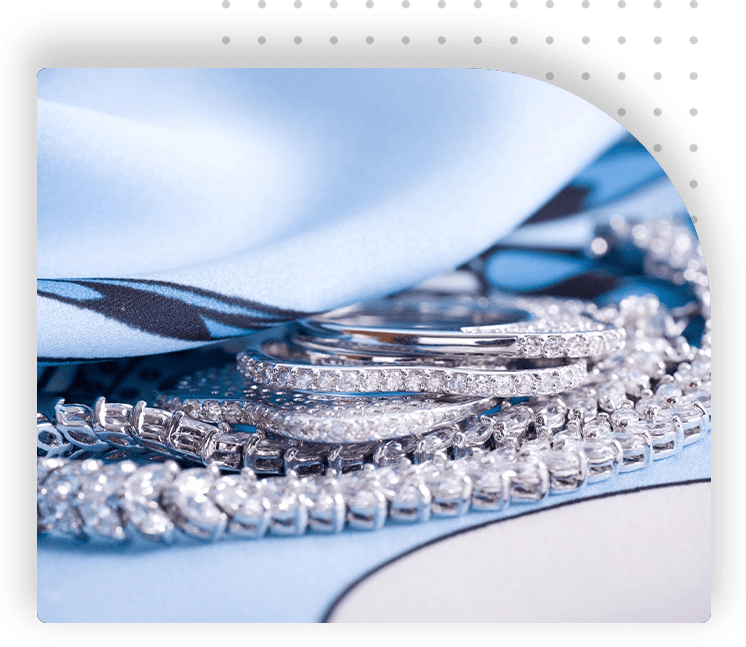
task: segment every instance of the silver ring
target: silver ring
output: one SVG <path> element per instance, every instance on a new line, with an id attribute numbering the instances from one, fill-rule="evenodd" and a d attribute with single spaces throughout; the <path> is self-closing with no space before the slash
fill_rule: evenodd
<path id="1" fill-rule="evenodd" d="M 534 395 L 551 395 L 577 387 L 584 383 L 587 373 L 585 360 L 557 360 L 548 366 L 537 368 L 537 360 L 533 361 L 534 368 L 513 368 L 510 363 L 500 366 L 485 362 L 481 367 L 444 361 L 439 365 L 412 362 L 405 364 L 401 358 L 376 357 L 378 364 L 372 363 L 370 357 L 361 358 L 360 364 L 350 363 L 353 358 L 321 355 L 313 356 L 290 342 L 293 325 L 263 331 L 252 336 L 250 346 L 237 355 L 237 363 L 240 373 L 258 383 L 291 390 L 352 393 L 435 393 L 506 398 Z"/>
<path id="2" fill-rule="evenodd" d="M 291 341 L 314 352 L 363 352 L 393 356 L 482 356 L 512 358 L 547 358 L 552 359 L 594 357 L 608 354 L 620 348 L 626 339 L 624 329 L 593 318 L 595 305 L 579 301 L 543 298 L 473 297 L 440 297 L 431 295 L 425 298 L 397 297 L 356 304 L 300 321 Z"/>

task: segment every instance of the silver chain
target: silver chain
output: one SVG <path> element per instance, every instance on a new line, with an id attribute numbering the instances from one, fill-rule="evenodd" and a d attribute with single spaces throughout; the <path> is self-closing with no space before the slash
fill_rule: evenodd
<path id="1" fill-rule="evenodd" d="M 710 430 L 710 303 L 705 264 L 696 238 L 685 225 L 663 218 L 650 222 L 632 222 L 616 216 L 597 231 L 613 255 L 633 247 L 643 252 L 645 274 L 691 288 L 696 298 L 696 309 L 706 322 L 699 349 L 690 347 L 680 335 L 693 312 L 691 308 L 671 317 L 654 297 L 625 298 L 618 306 L 598 310 L 598 316 L 626 329 L 627 346 L 589 367 L 587 384 L 555 396 L 535 396 L 518 405 L 503 405 L 498 413 L 468 417 L 416 435 L 372 443 L 331 445 L 291 439 L 263 430 L 262 419 L 248 417 L 240 401 L 160 399 L 155 406 L 109 403 L 100 397 L 92 407 L 58 402 L 52 419 L 37 413 L 38 475 L 38 531 L 121 541 L 134 534 L 154 540 L 169 541 L 177 530 L 211 541 L 227 533 L 245 537 L 306 532 L 338 532 L 346 528 L 378 529 L 388 520 L 413 522 L 483 510 L 498 510 L 515 502 L 540 500 L 551 494 L 573 491 L 676 454 Z M 256 433 L 237 431 L 235 424 L 258 424 Z"/>

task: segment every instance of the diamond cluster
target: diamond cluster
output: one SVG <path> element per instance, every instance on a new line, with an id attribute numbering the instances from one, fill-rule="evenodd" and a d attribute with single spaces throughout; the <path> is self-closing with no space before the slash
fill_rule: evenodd
<path id="1" fill-rule="evenodd" d="M 295 535 L 307 532 L 340 532 L 346 527 L 373 531 L 390 522 L 423 522 L 432 517 L 462 515 L 468 511 L 498 510 L 515 503 L 541 500 L 547 496 L 575 490 L 668 457 L 710 431 L 709 407 L 710 361 L 706 351 L 698 351 L 690 361 L 680 363 L 668 380 L 660 380 L 655 391 L 645 389 L 639 397 L 632 396 L 619 378 L 608 382 L 619 389 L 581 387 L 559 396 L 530 398 L 525 404 L 505 407 L 497 413 L 470 419 L 459 426 L 406 443 L 395 441 L 380 446 L 373 464 L 359 465 L 352 471 L 336 470 L 324 475 L 301 478 L 292 471 L 285 477 L 258 478 L 252 470 L 244 469 L 240 475 L 222 476 L 214 467 L 179 470 L 174 462 L 141 466 L 127 461 L 108 465 L 96 460 L 78 462 L 55 458 L 38 459 L 38 531 L 122 540 L 135 534 L 155 541 L 172 541 L 176 530 L 204 540 L 216 540 L 225 534 L 253 538 L 268 534 Z M 411 461 L 417 451 L 425 451 L 420 461 Z M 621 404 L 612 397 L 618 391 L 623 397 Z"/>
<path id="2" fill-rule="evenodd" d="M 409 523 L 505 507 L 573 491 L 673 456 L 711 432 L 711 350 L 707 277 L 695 237 L 682 225 L 666 220 L 640 224 L 613 217 L 608 231 L 609 246 L 632 244 L 644 250 L 647 273 L 693 289 L 706 324 L 699 348 L 690 347 L 680 335 L 688 319 L 675 320 L 654 297 L 630 297 L 591 316 L 625 329 L 627 344 L 594 359 L 587 371 L 585 361 L 531 371 L 469 370 L 453 367 L 388 367 L 360 368 L 304 367 L 244 354 L 239 362 L 257 383 L 229 381 L 214 389 L 205 375 L 181 384 L 183 396 L 205 387 L 213 398 L 168 398 L 159 403 L 167 409 L 106 403 L 101 397 L 94 408 L 58 403 L 53 419 L 37 414 L 37 531 L 118 542 L 134 536 L 168 543 L 181 533 L 211 542 L 226 535 L 255 538 L 268 534 L 336 533 L 346 528 L 376 530 L 388 522 Z M 280 432 L 309 420 L 308 439 L 336 438 L 371 421 L 391 418 L 426 429 L 426 433 L 379 439 L 367 445 L 326 443 L 324 451 L 306 439 L 273 438 L 263 432 L 245 433 L 230 426 L 251 420 Z M 493 396 L 527 396 L 520 404 L 502 403 L 499 411 L 476 416 L 475 403 L 494 405 Z M 384 396 L 336 395 L 295 391 L 299 386 L 388 394 Z M 147 463 L 155 451 L 208 466 L 181 468 L 173 461 Z M 85 455 L 109 458 L 108 447 L 113 452 L 134 451 L 142 462 L 122 461 L 108 463 Z M 395 392 L 430 388 L 432 379 L 450 395 L 402 395 Z M 468 416 L 456 423 L 447 417 L 455 411 Z M 498 378 L 510 379 L 510 385 L 495 386 Z M 582 314 L 586 304 L 571 306 Z M 440 424 L 435 410 L 444 407 Z M 225 475 L 219 468 L 240 472 Z"/>

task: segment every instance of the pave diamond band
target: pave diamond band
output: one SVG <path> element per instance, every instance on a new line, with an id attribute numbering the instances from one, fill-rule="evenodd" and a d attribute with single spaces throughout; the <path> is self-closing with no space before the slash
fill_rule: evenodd
<path id="1" fill-rule="evenodd" d="M 308 357 L 305 363 L 300 363 L 302 356 L 297 352 L 284 354 L 293 326 L 287 326 L 282 333 L 275 329 L 254 335 L 251 346 L 238 355 L 237 364 L 240 372 L 255 382 L 281 388 L 349 393 L 392 393 L 399 392 L 448 394 L 506 398 L 534 395 L 549 395 L 568 390 L 584 383 L 587 373 L 585 360 L 558 360 L 546 368 L 523 369 L 513 370 L 501 367 L 470 368 L 458 366 L 436 366 L 420 364 L 388 366 L 384 364 L 350 364 L 326 366 L 312 363 L 312 358 Z"/>

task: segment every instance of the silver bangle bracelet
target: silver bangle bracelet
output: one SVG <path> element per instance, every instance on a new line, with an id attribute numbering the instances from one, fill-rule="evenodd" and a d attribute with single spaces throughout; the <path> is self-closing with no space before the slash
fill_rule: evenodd
<path id="1" fill-rule="evenodd" d="M 361 364 L 350 366 L 299 364 L 293 360 L 312 351 L 292 351 L 293 361 L 262 360 L 242 354 L 239 365 L 253 359 L 254 384 L 241 391 L 246 381 L 236 375 L 193 376 L 162 395 L 156 406 L 109 403 L 100 397 L 92 408 L 59 402 L 52 417 L 37 415 L 37 525 L 39 532 L 118 541 L 134 536 L 168 542 L 180 532 L 208 541 L 227 536 L 256 538 L 266 534 L 336 533 L 348 528 L 375 530 L 389 522 L 416 522 L 541 500 L 549 495 L 574 491 L 678 454 L 710 433 L 711 401 L 710 316 L 706 269 L 695 236 L 686 226 L 666 218 L 642 223 L 615 217 L 596 232 L 610 253 L 632 247 L 642 251 L 646 274 L 688 287 L 705 322 L 699 347 L 691 347 L 679 336 L 690 315 L 670 316 L 654 297 L 630 297 L 594 317 L 626 332 L 626 345 L 590 362 L 586 374 L 549 395 L 531 387 L 522 403 L 503 403 L 495 413 L 493 391 L 480 398 L 463 387 L 491 369 L 470 369 L 455 362 L 448 366 L 413 364 L 408 376 L 412 384 L 432 370 L 465 375 L 458 396 L 411 396 L 403 402 L 452 402 L 464 419 L 422 421 L 414 435 L 381 438 L 370 443 L 316 442 L 352 438 L 333 430 L 334 420 L 355 420 L 355 406 L 337 416 L 321 413 L 318 420 L 331 423 L 312 432 L 314 441 L 286 436 L 295 421 L 312 414 L 291 402 L 343 402 L 348 396 L 303 393 L 291 395 L 287 389 L 322 385 L 312 380 L 305 382 L 301 370 L 339 380 L 348 371 L 357 373 L 353 384 L 369 386 L 370 371 L 403 371 L 400 365 Z M 376 389 L 371 396 L 351 396 L 349 400 L 400 402 L 405 396 Z M 278 343 L 276 332 L 263 333 L 258 348 Z M 395 392 L 408 387 L 403 374 L 398 375 Z M 329 361 L 350 361 L 341 349 Z M 558 361 L 569 370 L 586 362 Z M 257 424 L 256 433 L 241 430 L 244 424 Z M 202 467 L 180 467 L 168 457 L 187 465 L 201 462 Z M 527 375 L 558 368 L 524 369 Z"/>

